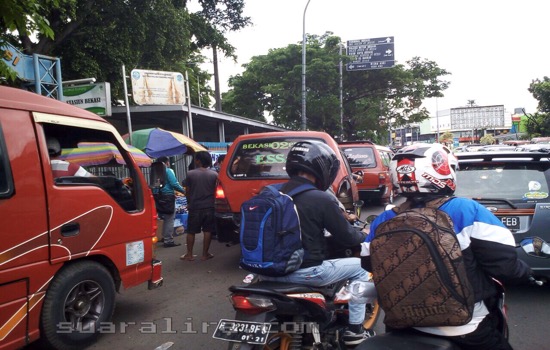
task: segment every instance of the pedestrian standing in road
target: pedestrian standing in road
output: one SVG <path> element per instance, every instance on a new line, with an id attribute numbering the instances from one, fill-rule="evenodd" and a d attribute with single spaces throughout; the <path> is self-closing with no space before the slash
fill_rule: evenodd
<path id="1" fill-rule="evenodd" d="M 170 163 L 169 158 L 165 156 L 161 156 L 156 160 L 166 165 L 166 183 L 159 191 L 161 196 L 171 201 L 169 210 L 165 211 L 158 210 L 159 208 L 157 205 L 158 217 L 163 220 L 162 237 L 164 243 L 164 247 L 168 248 L 178 246 L 182 244 L 174 242 L 173 236 L 174 230 L 175 208 L 175 190 L 185 193 L 184 188 L 179 183 L 174 172 L 170 167 Z"/>
<path id="2" fill-rule="evenodd" d="M 187 253 L 179 258 L 186 261 L 194 260 L 193 250 L 196 234 L 203 233 L 203 248 L 201 260 L 207 260 L 214 257 L 209 251 L 210 244 L 212 239 L 212 233 L 215 229 L 214 203 L 215 199 L 215 190 L 217 181 L 218 173 L 210 168 L 212 165 L 212 158 L 208 151 L 200 151 L 195 154 L 195 168 L 188 172 L 186 179 L 183 182 L 187 189 L 188 211 L 188 232 L 186 240 L 187 246 Z"/>

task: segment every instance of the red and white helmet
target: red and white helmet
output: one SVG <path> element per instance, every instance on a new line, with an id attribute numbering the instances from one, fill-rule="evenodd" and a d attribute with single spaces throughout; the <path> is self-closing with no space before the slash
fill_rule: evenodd
<path id="1" fill-rule="evenodd" d="M 394 154 L 390 166 L 390 170 L 392 182 L 398 193 L 405 195 L 430 194 L 453 194 L 456 188 L 456 175 L 455 171 L 457 167 L 456 157 L 450 153 L 449 149 L 439 143 L 429 144 L 422 143 L 404 147 Z"/>

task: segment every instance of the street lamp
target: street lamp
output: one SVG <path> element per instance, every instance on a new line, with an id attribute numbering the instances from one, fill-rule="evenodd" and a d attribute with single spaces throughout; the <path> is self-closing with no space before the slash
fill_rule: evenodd
<path id="1" fill-rule="evenodd" d="M 303 30 L 302 53 L 302 130 L 306 130 L 307 117 L 306 116 L 306 41 L 305 20 L 306 12 L 309 4 L 311 0 L 308 0 L 306 5 L 304 9 L 303 18 Z"/>

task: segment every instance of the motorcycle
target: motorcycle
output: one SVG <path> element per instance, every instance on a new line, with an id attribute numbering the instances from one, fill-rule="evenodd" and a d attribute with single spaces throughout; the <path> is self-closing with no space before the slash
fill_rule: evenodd
<path id="1" fill-rule="evenodd" d="M 348 301 L 345 297 L 349 285 L 346 280 L 323 287 L 315 287 L 299 284 L 268 281 L 255 281 L 255 276 L 248 274 L 244 285 L 230 287 L 232 304 L 236 311 L 235 320 L 224 319 L 220 320 L 213 335 L 214 338 L 230 342 L 228 350 L 250 350 L 269 349 L 287 350 L 296 349 L 343 350 L 348 349 L 341 338 L 348 323 Z M 372 329 L 376 323 L 380 310 L 377 302 L 374 284 L 368 292 L 369 298 L 363 328 Z"/>
<path id="2" fill-rule="evenodd" d="M 342 337 L 348 324 L 348 301 L 356 285 L 345 280 L 324 287 L 316 287 L 300 284 L 258 280 L 254 274 L 249 274 L 243 281 L 243 285 L 235 285 L 230 287 L 231 294 L 230 299 L 236 312 L 235 319 L 220 319 L 212 337 L 229 342 L 228 350 L 262 349 L 279 350 L 305 349 L 332 350 L 343 350 L 347 349 Z M 366 301 L 366 313 L 363 327 L 368 330 L 372 330 L 377 321 L 380 310 L 373 282 L 368 284 L 366 290 L 362 290 L 360 294 Z M 336 249 L 331 254 L 331 258 L 359 256 L 360 248 L 357 249 Z M 356 226 L 368 224 L 357 220 Z"/>

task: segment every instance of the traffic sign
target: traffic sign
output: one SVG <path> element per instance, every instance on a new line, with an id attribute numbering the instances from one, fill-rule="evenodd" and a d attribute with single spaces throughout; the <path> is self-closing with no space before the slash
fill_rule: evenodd
<path id="1" fill-rule="evenodd" d="M 369 39 L 351 40 L 347 41 L 347 55 L 352 57 L 352 61 L 347 64 L 347 71 L 362 70 L 366 70 L 388 68 L 393 67 L 395 63 L 394 40 L 394 36 L 389 37 L 373 38 Z"/>

